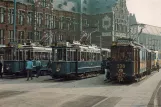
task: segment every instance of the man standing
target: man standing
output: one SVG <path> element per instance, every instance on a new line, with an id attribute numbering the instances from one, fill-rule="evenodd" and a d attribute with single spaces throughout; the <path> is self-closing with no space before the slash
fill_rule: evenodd
<path id="1" fill-rule="evenodd" d="M 159 61 L 158 59 L 156 63 L 158 72 L 159 72 Z"/>
<path id="2" fill-rule="evenodd" d="M 33 78 L 32 77 L 33 64 L 32 60 L 30 58 L 27 62 L 26 71 L 27 69 L 27 82 L 29 79 L 30 76 L 32 81 Z"/>
<path id="3" fill-rule="evenodd" d="M 3 73 L 4 63 L 3 56 L 1 56 L 0 63 L 0 75 L 2 79 L 3 77 Z"/>
<path id="4" fill-rule="evenodd" d="M 104 80 L 105 82 L 108 78 L 109 81 L 110 77 L 110 58 L 107 58 L 105 70 Z"/>
<path id="5" fill-rule="evenodd" d="M 36 66 L 37 78 L 39 77 L 40 73 L 41 66 L 41 62 L 38 58 L 36 61 Z"/>

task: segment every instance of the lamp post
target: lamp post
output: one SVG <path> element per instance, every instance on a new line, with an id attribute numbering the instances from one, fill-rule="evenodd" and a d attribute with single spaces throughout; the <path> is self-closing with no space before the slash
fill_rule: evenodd
<path id="1" fill-rule="evenodd" d="M 13 21 L 14 19 L 13 25 L 14 23 L 13 27 L 14 25 L 13 29 L 14 27 L 14 42 L 16 42 L 16 0 L 14 0 L 14 16 Z"/>
<path id="2" fill-rule="evenodd" d="M 14 35 L 14 39 L 13 37 L 14 41 L 15 50 L 14 53 L 14 58 L 18 57 L 16 55 L 17 44 L 16 37 L 16 0 L 14 0 L 14 12 L 13 23 Z"/>

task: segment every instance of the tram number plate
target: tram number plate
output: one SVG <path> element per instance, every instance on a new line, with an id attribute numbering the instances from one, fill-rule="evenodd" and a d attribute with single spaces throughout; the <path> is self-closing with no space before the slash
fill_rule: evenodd
<path id="1" fill-rule="evenodd" d="M 125 64 L 117 64 L 117 68 L 120 69 L 121 69 L 125 68 Z"/>

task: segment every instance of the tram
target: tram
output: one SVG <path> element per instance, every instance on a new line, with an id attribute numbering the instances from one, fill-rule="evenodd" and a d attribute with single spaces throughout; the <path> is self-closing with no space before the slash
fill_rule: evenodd
<path id="1" fill-rule="evenodd" d="M 146 75 L 150 74 L 154 69 L 156 65 L 155 64 L 156 54 L 157 53 L 152 50 L 150 50 L 146 48 L 142 45 L 137 43 L 130 39 L 124 38 L 120 38 L 115 42 L 111 48 L 111 59 L 112 57 L 111 66 L 111 78 L 112 80 L 116 80 L 120 82 L 127 81 L 133 81 Z"/>
<path id="2" fill-rule="evenodd" d="M 91 46 L 87 45 L 83 45 L 78 42 L 75 42 L 71 44 L 67 42 L 68 43 L 62 44 L 57 44 L 57 46 L 52 46 L 53 53 L 52 68 L 52 75 L 50 75 L 54 78 L 58 78 L 63 77 L 63 78 L 77 76 L 86 77 L 99 72 L 101 69 L 100 51 L 100 48 L 94 45 Z M 108 49 L 103 49 L 103 56 L 105 57 L 109 57 L 110 50 Z"/>
<path id="3" fill-rule="evenodd" d="M 28 59 L 32 59 L 34 63 L 35 66 L 35 60 L 38 59 L 40 60 L 42 64 L 41 71 L 45 71 L 43 72 L 41 73 L 45 74 L 47 73 L 46 71 L 48 71 L 47 64 L 50 61 L 51 57 L 52 49 L 49 47 L 45 47 L 30 45 L 22 45 L 18 48 L 12 47 L 13 46 L 8 46 L 3 48 L 4 52 L 4 75 L 26 75 L 26 62 Z M 35 68 L 34 67 L 33 72 L 36 72 Z"/>

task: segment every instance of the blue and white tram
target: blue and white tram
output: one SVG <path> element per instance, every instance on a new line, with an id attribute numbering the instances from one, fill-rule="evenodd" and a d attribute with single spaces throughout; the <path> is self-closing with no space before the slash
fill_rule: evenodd
<path id="1" fill-rule="evenodd" d="M 41 70 L 44 71 L 48 70 L 47 65 L 47 64 L 51 58 L 52 49 L 49 47 L 43 47 L 27 45 L 23 45 L 19 48 L 16 48 L 16 49 L 13 47 L 5 47 L 4 50 L 5 55 L 4 56 L 4 74 L 7 75 L 26 75 L 26 69 L 25 71 L 26 66 L 26 62 L 28 59 L 32 59 L 34 63 L 35 61 L 35 59 L 39 59 L 42 63 L 42 67 Z M 35 69 L 32 70 L 35 71 Z"/>
<path id="2" fill-rule="evenodd" d="M 96 46 L 92 45 L 92 46 L 87 45 L 75 44 L 68 44 L 67 42 L 66 46 L 53 46 L 52 48 L 53 52 L 52 69 L 52 76 L 53 78 L 60 77 L 76 76 L 77 75 L 86 76 L 90 74 L 95 73 L 101 70 L 100 50 L 101 49 Z M 103 51 L 107 51 L 103 53 L 108 55 L 104 55 L 107 56 L 109 55 L 109 50 L 105 50 Z"/>

